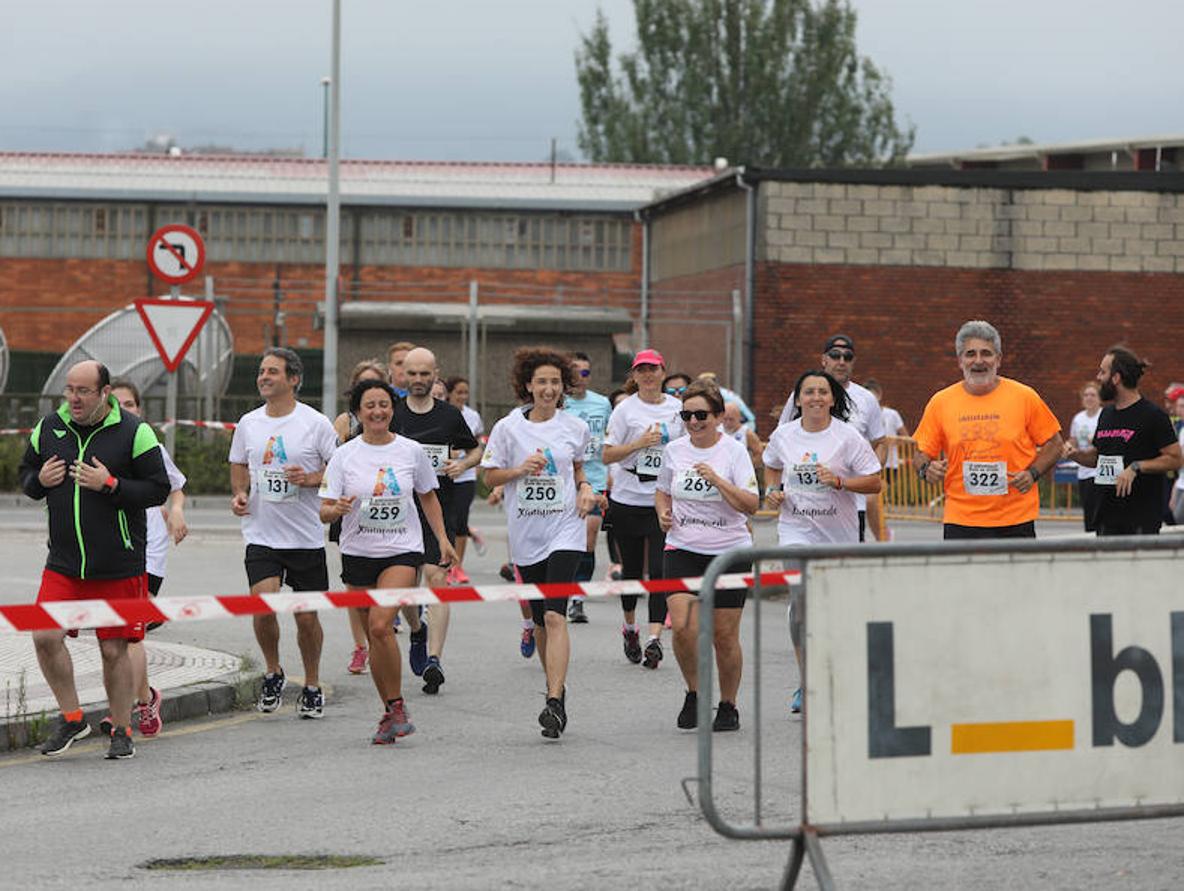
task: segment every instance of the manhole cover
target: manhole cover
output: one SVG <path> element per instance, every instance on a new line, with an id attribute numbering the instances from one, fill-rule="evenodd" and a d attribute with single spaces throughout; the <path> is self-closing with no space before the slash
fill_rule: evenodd
<path id="1" fill-rule="evenodd" d="M 285 855 L 236 854 L 195 857 L 153 859 L 141 864 L 141 868 L 149 870 L 188 871 L 245 870 L 309 870 L 340 869 L 381 865 L 383 861 L 375 857 L 355 855 Z"/>

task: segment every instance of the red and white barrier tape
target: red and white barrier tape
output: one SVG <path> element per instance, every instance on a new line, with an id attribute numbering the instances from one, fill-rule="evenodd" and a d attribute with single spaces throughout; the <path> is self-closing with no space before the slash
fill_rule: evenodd
<path id="1" fill-rule="evenodd" d="M 256 595 L 210 595 L 194 597 L 166 597 L 138 600 L 79 600 L 0 606 L 0 630 L 23 631 L 116 627 L 142 622 L 189 621 L 273 613 L 290 613 L 354 607 L 388 607 L 445 603 L 518 601 L 581 595 L 592 598 L 699 590 L 702 578 L 642 581 L 580 582 L 565 583 L 356 590 L 313 592 L 286 592 Z M 753 586 L 753 575 L 727 574 L 718 577 L 716 589 L 739 589 Z M 800 572 L 761 572 L 761 585 L 799 584 Z"/>
<path id="2" fill-rule="evenodd" d="M 31 433 L 33 428 L 0 428 L 0 435 L 27 435 Z"/>
<path id="3" fill-rule="evenodd" d="M 233 431 L 236 427 L 236 423 L 230 422 L 184 419 L 174 419 L 164 422 L 159 425 L 160 429 L 165 430 L 173 426 L 185 426 Z"/>

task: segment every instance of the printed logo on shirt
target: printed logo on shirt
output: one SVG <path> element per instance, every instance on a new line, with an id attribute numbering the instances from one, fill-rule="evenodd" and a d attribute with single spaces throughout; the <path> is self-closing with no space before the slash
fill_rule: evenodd
<path id="1" fill-rule="evenodd" d="M 390 467 L 383 467 L 378 469 L 375 485 L 372 493 L 373 497 L 380 497 L 386 495 L 393 496 L 397 496 L 401 495 L 401 490 L 398 484 L 394 470 Z"/>
<path id="2" fill-rule="evenodd" d="M 661 440 L 664 445 L 670 442 L 670 435 L 668 425 L 664 422 L 659 425 L 661 436 Z"/>
<path id="3" fill-rule="evenodd" d="M 289 463 L 285 448 L 282 435 L 272 435 L 268 440 L 264 450 L 261 463 L 264 464 L 270 464 L 274 461 L 278 463 L 285 464 Z"/>
<path id="4" fill-rule="evenodd" d="M 546 460 L 546 466 L 544 472 L 551 475 L 558 474 L 558 468 L 551 450 L 548 446 L 541 451 Z"/>
<path id="5" fill-rule="evenodd" d="M 810 452 L 808 451 L 803 453 L 800 463 L 807 464 L 805 463 L 815 464 L 819 463 L 817 452 Z"/>
<path id="6" fill-rule="evenodd" d="M 1098 430 L 1094 436 L 1098 439 L 1107 439 L 1111 438 L 1122 439 L 1124 443 L 1128 442 L 1136 435 L 1136 430 L 1121 428 L 1108 429 Z"/>
<path id="7" fill-rule="evenodd" d="M 54 429 L 54 433 L 58 438 L 62 438 L 66 435 L 66 431 L 62 430 Z"/>

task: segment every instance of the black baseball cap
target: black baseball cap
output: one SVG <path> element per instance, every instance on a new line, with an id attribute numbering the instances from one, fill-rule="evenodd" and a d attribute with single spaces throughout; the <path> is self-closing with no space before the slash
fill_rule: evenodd
<path id="1" fill-rule="evenodd" d="M 834 334 L 827 340 L 823 350 L 824 353 L 837 346 L 845 347 L 854 352 L 855 349 L 853 339 L 844 334 Z"/>

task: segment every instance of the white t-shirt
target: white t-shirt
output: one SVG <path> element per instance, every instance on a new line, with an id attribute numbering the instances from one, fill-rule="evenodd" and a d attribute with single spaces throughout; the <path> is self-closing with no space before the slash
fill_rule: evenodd
<path id="1" fill-rule="evenodd" d="M 578 516 L 574 464 L 581 461 L 590 441 L 589 428 L 579 417 L 560 411 L 547 421 L 535 423 L 527 419 L 522 408 L 516 408 L 494 425 L 481 462 L 484 468 L 509 469 L 519 466 L 530 456 L 541 450 L 549 462 L 540 474 L 517 478 L 505 483 L 504 496 L 511 561 L 520 566 L 529 566 L 544 561 L 553 551 L 564 550 L 584 551 L 586 546 L 585 521 Z"/>
<path id="2" fill-rule="evenodd" d="M 1072 418 L 1069 435 L 1076 448 L 1083 450 L 1089 448 L 1092 444 L 1097 427 L 1101 412 L 1100 408 L 1091 418 L 1085 410 L 1080 411 Z M 1077 465 L 1077 479 L 1093 479 L 1097 473 L 1097 468 Z"/>
<path id="3" fill-rule="evenodd" d="M 474 437 L 479 438 L 484 432 L 483 420 L 478 412 L 464 404 L 461 408 L 462 415 Z M 476 466 L 459 475 L 454 481 L 455 483 L 476 482 Z M 464 457 L 465 451 L 453 451 L 451 457 L 455 459 Z"/>
<path id="4" fill-rule="evenodd" d="M 850 381 L 844 387 L 851 404 L 851 410 L 847 423 L 852 426 L 869 442 L 873 442 L 886 436 L 883 415 L 878 401 L 873 393 L 857 383 Z M 794 412 L 794 401 L 792 393 L 784 406 L 779 422 L 779 426 L 788 423 Z M 866 496 L 859 494 L 855 496 L 858 511 L 866 510 Z"/>
<path id="5" fill-rule="evenodd" d="M 747 526 L 747 515 L 733 508 L 715 487 L 706 482 L 693 468 L 698 463 L 707 463 L 725 480 L 755 494 L 758 490 L 754 468 L 746 447 L 725 433 L 710 449 L 700 449 L 691 444 L 690 436 L 683 436 L 667 445 L 656 488 L 672 497 L 673 524 L 666 538 L 666 549 L 676 548 L 700 554 L 718 554 L 734 547 L 752 545 L 752 537 Z"/>
<path id="6" fill-rule="evenodd" d="M 898 431 L 904 426 L 902 417 L 896 409 L 889 407 L 882 407 L 881 411 L 884 435 L 888 437 L 898 436 Z M 886 467 L 895 468 L 899 466 L 899 458 L 898 449 L 895 444 L 889 444 L 886 456 Z"/>
<path id="7" fill-rule="evenodd" d="M 169 534 L 166 521 L 162 512 L 162 505 L 146 509 L 147 534 L 146 539 L 146 572 L 162 578 L 165 576 L 169 544 Z M 180 491 L 186 483 L 186 478 L 176 465 L 166 449 L 161 444 L 160 449 L 170 484 L 170 493 Z"/>
<path id="8" fill-rule="evenodd" d="M 663 439 L 659 445 L 634 452 L 619 462 L 613 477 L 612 500 L 622 504 L 641 507 L 653 507 L 655 484 L 660 469 L 665 445 L 685 434 L 685 428 L 678 413 L 682 408 L 681 401 L 666 393 L 661 402 L 654 404 L 644 402 L 636 392 L 618 404 L 610 417 L 604 442 L 605 445 L 624 445 L 637 439 L 656 424 L 661 425 Z M 638 472 L 650 479 L 638 478 Z"/>
<path id="9" fill-rule="evenodd" d="M 270 417 L 264 405 L 244 415 L 234 430 L 229 456 L 230 463 L 248 465 L 250 475 L 250 489 L 247 515 L 240 521 L 245 542 L 277 549 L 312 549 L 324 547 L 324 527 L 319 518 L 320 501 L 315 488 L 294 486 L 285 480 L 283 468 L 287 465 L 298 465 L 310 474 L 320 472 L 337 448 L 337 435 L 328 419 L 307 405 L 298 402 L 294 410 L 283 417 Z"/>
<path id="10" fill-rule="evenodd" d="M 880 465 L 868 441 L 852 425 L 833 418 L 825 431 L 805 432 L 799 419 L 777 428 L 766 447 L 763 458 L 766 468 L 780 472 L 785 496 L 779 516 L 778 533 L 780 544 L 824 543 L 858 543 L 858 508 L 855 493 L 821 485 L 817 477 L 817 465 L 824 464 L 839 478 L 880 473 Z"/>
<path id="11" fill-rule="evenodd" d="M 414 440 L 401 436 L 384 445 L 368 444 L 359 436 L 342 445 L 330 459 L 319 493 L 319 498 L 332 499 L 352 496 L 356 499 L 350 511 L 343 516 L 340 546 L 342 554 L 364 557 L 386 557 L 400 554 L 424 552 L 423 534 L 413 493 L 423 494 L 438 487 L 437 477 L 427 453 Z"/>

